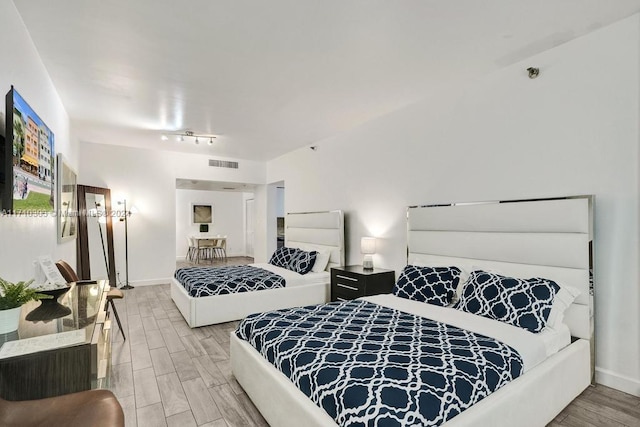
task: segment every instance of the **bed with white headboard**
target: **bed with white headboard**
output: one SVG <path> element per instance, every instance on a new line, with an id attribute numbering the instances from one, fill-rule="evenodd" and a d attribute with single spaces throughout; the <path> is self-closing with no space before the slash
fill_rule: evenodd
<path id="1" fill-rule="evenodd" d="M 463 271 L 486 270 L 507 276 L 523 278 L 540 277 L 551 279 L 561 286 L 570 286 L 581 292 L 563 317 L 572 337 L 566 336 L 565 347 L 444 424 L 448 426 L 544 426 L 589 385 L 593 370 L 593 306 L 591 273 L 593 222 L 593 196 L 538 200 L 480 203 L 463 203 L 409 207 L 407 213 L 407 264 L 429 266 L 459 266 Z M 231 345 L 231 361 L 234 374 L 249 396 L 270 424 L 276 426 L 336 426 L 336 422 L 300 390 L 246 341 L 232 334 Z M 398 298 L 392 295 L 379 295 L 371 299 Z"/>
<path id="2" fill-rule="evenodd" d="M 285 224 L 285 246 L 310 251 L 329 252 L 329 260 L 324 271 L 302 275 L 264 263 L 251 265 L 269 270 L 284 277 L 287 283 L 284 287 L 256 291 L 197 297 L 191 296 L 175 277 L 171 280 L 171 297 L 189 325 L 195 327 L 220 323 L 241 319 L 252 313 L 322 303 L 330 300 L 330 267 L 344 265 L 345 256 L 344 235 L 344 219 L 342 210 L 320 212 L 287 213 Z"/>
<path id="3" fill-rule="evenodd" d="M 564 321 L 570 329 L 573 343 L 535 368 L 453 419 L 446 425 L 532 425 L 545 425 L 589 385 L 593 378 L 594 362 L 594 344 L 592 275 L 593 227 L 593 196 L 577 196 L 572 197 L 536 200 L 472 203 L 460 203 L 451 205 L 410 207 L 407 214 L 408 264 L 437 266 L 454 265 L 468 272 L 475 270 L 494 271 L 503 275 L 522 278 L 541 277 L 553 280 L 561 286 L 567 285 L 579 290 L 580 294 L 565 312 Z"/>

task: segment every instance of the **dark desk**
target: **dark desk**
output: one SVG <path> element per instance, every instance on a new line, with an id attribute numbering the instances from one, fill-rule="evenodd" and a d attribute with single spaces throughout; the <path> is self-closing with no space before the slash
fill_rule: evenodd
<path id="1" fill-rule="evenodd" d="M 110 288 L 105 280 L 86 284 L 72 284 L 69 291 L 58 298 L 59 305 L 52 301 L 44 302 L 32 301 L 22 306 L 19 331 L 0 335 L 0 396 L 8 400 L 27 400 L 48 397 L 96 388 L 108 388 L 111 360 L 110 325 L 106 311 L 106 293 Z"/>

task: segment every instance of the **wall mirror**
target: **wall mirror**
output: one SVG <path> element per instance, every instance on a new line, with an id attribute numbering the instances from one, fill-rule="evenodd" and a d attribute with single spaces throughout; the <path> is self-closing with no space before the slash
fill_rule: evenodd
<path id="1" fill-rule="evenodd" d="M 77 195 L 76 182 L 77 176 L 75 172 L 66 162 L 60 152 L 57 156 L 57 198 L 58 202 L 57 221 L 57 235 L 59 243 L 76 238 L 77 234 Z"/>
<path id="2" fill-rule="evenodd" d="M 108 279 L 111 286 L 116 286 L 116 278 L 111 205 L 110 190 L 106 188 L 78 185 L 78 209 L 80 214 L 78 219 L 77 270 L 78 275 L 82 280 L 90 279 L 94 280 L 103 279 Z"/>

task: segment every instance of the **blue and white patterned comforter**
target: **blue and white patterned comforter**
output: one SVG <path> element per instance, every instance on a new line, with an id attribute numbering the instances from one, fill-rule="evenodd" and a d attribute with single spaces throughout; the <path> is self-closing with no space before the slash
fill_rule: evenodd
<path id="1" fill-rule="evenodd" d="M 288 377 L 300 390 L 325 411 L 341 426 L 433 426 L 440 425 L 520 375 L 523 369 L 523 362 L 516 350 L 494 339 L 449 325 L 361 300 L 251 314 L 240 323 L 236 332 L 239 338 L 246 340 L 265 358 Z"/>
<path id="2" fill-rule="evenodd" d="M 285 287 L 285 279 L 275 273 L 256 267 L 245 265 L 243 266 L 221 267 L 191 267 L 178 269 L 175 273 L 175 278 L 186 289 L 190 296 L 197 297 L 255 291 Z"/>

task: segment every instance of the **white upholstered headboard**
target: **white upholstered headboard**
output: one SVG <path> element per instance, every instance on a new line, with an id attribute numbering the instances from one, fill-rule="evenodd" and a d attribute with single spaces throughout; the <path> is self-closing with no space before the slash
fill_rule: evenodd
<path id="1" fill-rule="evenodd" d="M 458 203 L 450 205 L 418 206 L 408 208 L 408 264 L 437 266 L 456 265 L 469 272 L 477 268 L 489 269 L 508 276 L 524 278 L 543 277 L 556 281 L 560 286 L 568 285 L 578 289 L 582 292 L 564 315 L 573 337 L 590 339 L 593 347 L 593 297 L 592 286 L 593 196 L 577 196 L 565 198 L 517 201 L 472 203 Z"/>
<path id="2" fill-rule="evenodd" d="M 345 265 L 344 224 L 343 212 L 340 210 L 333 211 L 294 213 L 287 213 L 285 221 L 285 246 L 290 247 L 297 247 L 306 250 L 327 250 L 331 253 L 327 270 L 333 267 Z"/>

